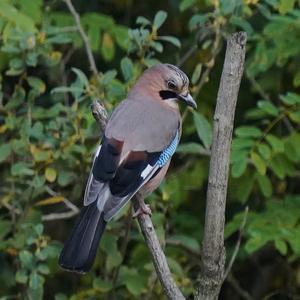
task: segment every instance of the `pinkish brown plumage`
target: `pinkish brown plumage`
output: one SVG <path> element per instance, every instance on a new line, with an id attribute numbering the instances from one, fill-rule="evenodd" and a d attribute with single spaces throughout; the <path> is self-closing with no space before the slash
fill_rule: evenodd
<path id="1" fill-rule="evenodd" d="M 167 64 L 158 64 L 144 72 L 129 93 L 127 98 L 117 106 L 109 120 L 101 143 L 96 152 L 92 168 L 87 185 L 84 198 L 84 206 L 73 230 L 60 255 L 59 264 L 67 270 L 78 272 L 87 272 L 92 266 L 98 245 L 106 224 L 136 193 L 143 196 L 150 193 L 158 187 L 166 173 L 172 156 L 179 141 L 181 130 L 181 118 L 177 102 L 182 101 L 195 108 L 196 104 L 188 92 L 189 81 L 186 75 L 175 66 Z"/>

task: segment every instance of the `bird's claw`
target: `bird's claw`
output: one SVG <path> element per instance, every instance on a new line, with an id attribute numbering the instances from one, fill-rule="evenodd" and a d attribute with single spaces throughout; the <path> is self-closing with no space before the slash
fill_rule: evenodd
<path id="1" fill-rule="evenodd" d="M 138 209 L 137 209 L 133 215 L 133 218 L 135 218 L 143 214 L 145 214 L 151 216 L 152 216 L 152 212 L 150 206 L 150 205 L 144 203 L 143 205 L 140 205 Z"/>

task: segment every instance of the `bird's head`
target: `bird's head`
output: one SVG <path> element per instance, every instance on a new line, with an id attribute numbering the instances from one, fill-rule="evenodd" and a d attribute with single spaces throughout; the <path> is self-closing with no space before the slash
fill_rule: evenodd
<path id="1" fill-rule="evenodd" d="M 145 71 L 141 77 L 138 81 L 136 85 L 137 88 L 143 88 L 145 92 L 146 92 L 154 98 L 160 101 L 164 101 L 166 103 L 172 106 L 174 102 L 179 100 L 192 107 L 197 109 L 197 105 L 192 97 L 189 92 L 189 80 L 186 74 L 177 67 L 173 65 L 169 64 L 158 64 Z"/>

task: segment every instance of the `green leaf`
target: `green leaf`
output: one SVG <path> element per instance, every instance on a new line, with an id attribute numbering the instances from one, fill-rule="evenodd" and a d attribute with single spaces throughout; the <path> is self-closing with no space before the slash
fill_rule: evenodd
<path id="1" fill-rule="evenodd" d="M 19 11 L 13 6 L 9 4 L 9 1 L 4 0 L 0 0 L 0 15 L 6 20 L 7 20 L 13 24 L 14 24 L 20 29 L 24 32 L 35 32 L 36 30 L 33 20 L 24 14 Z"/>
<path id="2" fill-rule="evenodd" d="M 250 239 L 246 242 L 245 247 L 244 247 L 246 251 L 250 254 L 254 252 L 265 245 L 267 242 L 267 240 L 263 239 L 260 237 L 256 237 L 251 239 Z"/>
<path id="3" fill-rule="evenodd" d="M 31 175 L 35 174 L 34 173 L 34 171 L 28 167 L 30 166 L 30 165 L 26 163 L 22 162 L 18 162 L 14 164 L 13 164 L 11 168 L 11 174 L 14 176 Z"/>
<path id="4" fill-rule="evenodd" d="M 109 272 L 114 268 L 118 266 L 122 263 L 123 259 L 123 258 L 120 252 L 118 251 L 117 251 L 113 254 L 109 253 L 106 262 L 106 267 Z"/>
<path id="5" fill-rule="evenodd" d="M 264 197 L 268 198 L 272 196 L 272 185 L 270 180 L 267 176 L 263 176 L 258 173 L 257 172 L 256 177 L 257 181 L 259 185 L 261 191 L 264 196 Z"/>
<path id="6" fill-rule="evenodd" d="M 237 161 L 236 162 L 232 164 L 231 169 L 231 174 L 233 178 L 237 178 L 241 176 L 245 173 L 247 166 L 247 157 L 245 157 L 245 159 Z"/>
<path id="7" fill-rule="evenodd" d="M 191 81 L 192 81 L 192 84 L 196 84 L 200 77 L 202 69 L 202 64 L 200 63 L 198 63 L 195 68 L 193 73 Z"/>
<path id="8" fill-rule="evenodd" d="M 181 47 L 181 44 L 179 39 L 175 37 L 171 36 L 159 36 L 157 39 L 159 40 L 168 42 L 179 48 Z"/>
<path id="9" fill-rule="evenodd" d="M 110 61 L 114 58 L 115 52 L 115 47 L 114 42 L 111 35 L 107 32 L 105 32 L 102 37 L 101 50 L 102 55 L 103 57 L 106 61 Z"/>
<path id="10" fill-rule="evenodd" d="M 232 148 L 230 160 L 232 164 L 233 164 L 240 161 L 244 160 L 248 158 L 249 153 L 247 149 L 242 149 L 234 148 L 233 150 Z"/>
<path id="11" fill-rule="evenodd" d="M 201 141 L 202 141 L 205 148 L 208 149 L 210 148 L 212 141 L 212 128 L 210 124 L 207 120 L 201 113 L 193 112 L 194 121 L 198 135 Z"/>
<path id="12" fill-rule="evenodd" d="M 186 10 L 192 6 L 198 1 L 196 0 L 182 0 L 179 7 L 179 10 L 182 12 Z"/>
<path id="13" fill-rule="evenodd" d="M 68 185 L 74 181 L 76 177 L 74 173 L 72 172 L 61 170 L 59 172 L 58 180 L 58 184 L 63 187 L 67 186 Z"/>
<path id="14" fill-rule="evenodd" d="M 294 75 L 293 84 L 295 87 L 299 87 L 300 85 L 300 70 L 298 72 L 297 70 L 295 77 Z"/>
<path id="15" fill-rule="evenodd" d="M 136 24 L 140 24 L 145 26 L 147 25 L 151 25 L 151 22 L 146 18 L 142 16 L 138 16 L 138 18 L 136 20 Z"/>
<path id="16" fill-rule="evenodd" d="M 281 159 L 280 160 L 280 156 L 276 155 L 271 160 L 269 164 L 272 170 L 276 175 L 279 179 L 284 179 L 286 172 L 285 167 Z"/>
<path id="17" fill-rule="evenodd" d="M 12 148 L 10 144 L 2 144 L 0 147 L 0 163 L 6 160 L 10 155 L 12 151 Z"/>
<path id="18" fill-rule="evenodd" d="M 30 267 L 32 267 L 33 257 L 32 253 L 30 253 L 30 252 L 26 250 L 23 250 L 19 253 L 19 257 L 22 264 L 23 265 L 26 267 L 32 268 Z"/>
<path id="19" fill-rule="evenodd" d="M 280 14 L 285 14 L 293 10 L 295 4 L 295 0 L 280 0 L 279 6 L 279 10 Z"/>
<path id="20" fill-rule="evenodd" d="M 31 148 L 31 152 L 35 161 L 38 162 L 43 162 L 49 160 L 51 156 L 51 152 L 47 150 L 43 150 L 33 147 Z"/>
<path id="21" fill-rule="evenodd" d="M 220 7 L 221 13 L 227 15 L 233 13 L 238 7 L 242 5 L 242 1 L 230 0 L 220 0 Z"/>
<path id="22" fill-rule="evenodd" d="M 115 25 L 110 31 L 119 47 L 123 48 L 122 49 L 127 51 L 128 47 L 128 28 L 124 26 L 119 25 Z"/>
<path id="23" fill-rule="evenodd" d="M 253 163 L 257 170 L 261 175 L 265 175 L 266 171 L 266 165 L 264 161 L 257 153 L 253 152 L 252 152 L 250 156 Z"/>
<path id="24" fill-rule="evenodd" d="M 242 176 L 237 179 L 233 179 L 232 186 L 235 188 L 230 190 L 232 194 L 234 199 L 236 199 L 242 203 L 245 203 L 248 199 L 252 191 L 254 183 L 254 177 L 252 173 L 251 173 L 247 170 Z"/>
<path id="25" fill-rule="evenodd" d="M 43 224 L 38 224 L 34 226 L 34 229 L 38 236 L 42 235 L 44 228 Z"/>
<path id="26" fill-rule="evenodd" d="M 283 141 L 278 138 L 275 136 L 271 134 L 268 134 L 265 138 L 268 142 L 272 148 L 275 153 L 280 153 L 284 152 L 284 145 Z"/>
<path id="27" fill-rule="evenodd" d="M 63 86 L 61 87 L 57 87 L 51 90 L 51 94 L 56 93 L 69 93 L 67 92 L 74 93 L 83 93 L 84 91 L 84 89 L 80 87 L 67 87 Z"/>
<path id="28" fill-rule="evenodd" d="M 172 235 L 169 239 L 170 241 L 174 241 L 174 242 L 178 241 L 188 248 L 192 249 L 194 251 L 199 251 L 200 254 L 200 246 L 199 242 L 195 239 L 189 236 L 180 234 L 182 235 L 177 234 L 179 235 Z"/>
<path id="29" fill-rule="evenodd" d="M 286 255 L 288 250 L 287 245 L 285 241 L 281 239 L 276 239 L 274 242 L 276 248 L 282 255 Z"/>
<path id="30" fill-rule="evenodd" d="M 284 152 L 290 161 L 294 162 L 298 162 L 300 159 L 300 147 L 299 149 L 300 141 L 300 134 L 295 132 L 293 132 L 285 141 L 284 148 Z"/>
<path id="31" fill-rule="evenodd" d="M 42 13 L 42 7 L 43 1 L 41 0 L 34 0 L 36 1 L 28 0 L 17 1 L 21 8 L 21 11 L 31 18 L 37 23 L 38 23 L 41 21 Z"/>
<path id="32" fill-rule="evenodd" d="M 171 272 L 181 277 L 185 276 L 184 275 L 184 272 L 180 264 L 174 259 L 170 257 L 168 257 L 167 260 L 168 264 L 170 268 Z"/>
<path id="33" fill-rule="evenodd" d="M 271 154 L 271 150 L 268 145 L 264 144 L 265 143 L 261 143 L 257 146 L 259 154 L 265 159 L 268 160 L 270 158 Z"/>
<path id="34" fill-rule="evenodd" d="M 297 111 L 289 113 L 289 116 L 290 120 L 291 120 L 296 123 L 300 123 L 300 110 Z"/>
<path id="35" fill-rule="evenodd" d="M 235 130 L 235 134 L 240 137 L 244 137 L 248 138 L 250 137 L 257 138 L 261 136 L 262 134 L 261 130 L 259 128 L 252 126 L 241 126 Z"/>
<path id="36" fill-rule="evenodd" d="M 209 18 L 209 14 L 199 15 L 201 14 L 195 14 L 197 15 L 193 15 L 189 22 L 189 28 L 191 31 L 196 29 L 202 26 L 207 22 Z"/>
<path id="37" fill-rule="evenodd" d="M 253 27 L 252 27 L 251 23 L 240 17 L 238 17 L 234 15 L 233 14 L 230 18 L 230 24 L 234 25 L 240 28 L 244 31 L 249 35 L 252 35 L 254 31 Z"/>
<path id="38" fill-rule="evenodd" d="M 278 116 L 279 112 L 279 109 L 276 107 L 269 101 L 259 101 L 257 105 L 258 105 L 259 108 L 268 114 L 272 116 Z"/>
<path id="39" fill-rule="evenodd" d="M 28 277 L 26 270 L 22 269 L 20 270 L 18 270 L 15 276 L 16 283 L 17 282 L 23 284 L 27 283 Z"/>
<path id="40" fill-rule="evenodd" d="M 180 144 L 177 148 L 176 151 L 177 153 L 190 154 L 200 154 L 207 151 L 207 150 L 204 149 L 200 144 L 191 142 L 191 143 Z"/>
<path id="41" fill-rule="evenodd" d="M 154 18 L 153 25 L 153 26 L 156 30 L 160 28 L 165 21 L 167 17 L 167 13 L 164 11 L 161 10 L 157 12 Z"/>
<path id="42" fill-rule="evenodd" d="M 47 167 L 45 170 L 45 174 L 44 174 L 47 181 L 52 183 L 53 182 L 56 180 L 57 174 L 56 170 L 53 168 Z"/>
<path id="43" fill-rule="evenodd" d="M 146 290 L 147 283 L 147 279 L 140 273 L 138 273 L 136 269 L 125 267 L 121 267 L 120 272 L 120 276 L 121 282 L 125 284 L 128 291 L 135 296 L 139 296 L 142 292 Z"/>
<path id="44" fill-rule="evenodd" d="M 233 219 L 226 223 L 225 228 L 225 230 L 224 235 L 225 239 L 229 238 L 232 234 L 239 230 L 240 227 L 242 223 L 244 216 L 244 212 L 240 212 L 236 214 L 235 214 L 233 218 Z"/>
<path id="45" fill-rule="evenodd" d="M 46 86 L 44 82 L 40 79 L 36 77 L 31 76 L 30 75 L 27 79 L 29 85 L 40 94 L 43 94 L 46 90 Z"/>
<path id="46" fill-rule="evenodd" d="M 50 273 L 49 267 L 45 264 L 39 264 L 37 270 L 39 272 L 42 274 L 46 275 Z"/>
<path id="47" fill-rule="evenodd" d="M 93 280 L 93 289 L 95 289 L 103 293 L 106 293 L 110 291 L 113 287 L 112 283 L 107 281 L 105 281 L 102 279 L 98 277 Z"/>
<path id="48" fill-rule="evenodd" d="M 251 139 L 247 138 L 234 138 L 232 144 L 232 149 L 233 151 L 243 149 L 249 149 L 254 145 L 255 141 Z"/>
<path id="49" fill-rule="evenodd" d="M 284 103 L 288 105 L 300 104 L 300 95 L 299 95 L 295 93 L 289 92 L 285 95 L 280 95 L 279 97 L 282 101 Z"/>
<path id="50" fill-rule="evenodd" d="M 121 69 L 123 76 L 126 82 L 133 78 L 133 72 L 134 72 L 133 68 L 133 64 L 130 58 L 126 57 L 124 57 L 121 61 Z"/>
<path id="51" fill-rule="evenodd" d="M 80 81 L 83 85 L 84 87 L 88 87 L 89 86 L 89 82 L 87 77 L 86 76 L 80 69 L 76 68 L 73 67 L 72 70 L 77 76 Z"/>
<path id="52" fill-rule="evenodd" d="M 152 48 L 156 50 L 156 51 L 160 53 L 163 52 L 163 45 L 159 42 L 151 41 L 151 43 L 150 43 Z"/>
<path id="53" fill-rule="evenodd" d="M 42 287 L 44 282 L 44 278 L 35 271 L 33 271 L 30 276 L 29 284 L 30 288 L 34 290 L 38 289 Z"/>

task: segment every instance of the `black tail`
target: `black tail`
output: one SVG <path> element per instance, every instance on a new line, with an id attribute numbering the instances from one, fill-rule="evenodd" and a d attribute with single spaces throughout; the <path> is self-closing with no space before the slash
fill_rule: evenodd
<path id="1" fill-rule="evenodd" d="M 59 265 L 63 268 L 72 271 L 82 273 L 88 272 L 91 268 L 93 264 L 96 254 L 100 239 L 105 229 L 106 223 L 103 217 L 103 213 L 99 212 L 97 205 L 97 200 L 95 202 L 83 208 L 78 218 L 75 226 L 69 238 L 65 244 L 59 258 Z"/>

